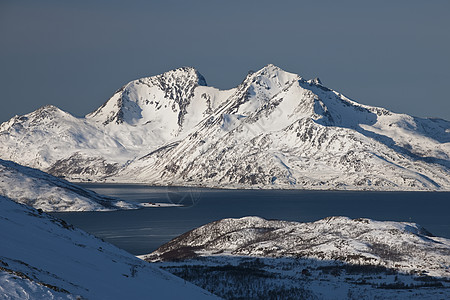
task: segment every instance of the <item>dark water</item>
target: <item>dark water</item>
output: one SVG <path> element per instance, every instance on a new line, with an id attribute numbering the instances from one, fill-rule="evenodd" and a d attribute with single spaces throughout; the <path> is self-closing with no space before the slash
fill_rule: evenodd
<path id="1" fill-rule="evenodd" d="M 186 207 L 151 208 L 129 211 L 101 212 L 55 213 L 53 214 L 133 254 L 145 254 L 151 252 L 164 243 L 183 233 L 206 223 L 224 218 L 250 216 L 258 216 L 270 219 L 278 219 L 304 222 L 317 220 L 329 216 L 365 217 L 380 220 L 406 221 L 419 223 L 435 235 L 450 238 L 450 193 L 424 192 L 361 192 L 327 191 L 257 190 L 224 190 L 166 187 L 153 187 L 134 185 L 84 184 L 83 186 L 99 193 L 137 202 L 153 202 L 184 203 Z"/>

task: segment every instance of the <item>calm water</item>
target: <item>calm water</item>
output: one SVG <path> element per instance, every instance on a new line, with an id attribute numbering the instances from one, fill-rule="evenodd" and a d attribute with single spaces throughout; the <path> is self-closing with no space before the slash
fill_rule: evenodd
<path id="1" fill-rule="evenodd" d="M 151 252 L 164 243 L 187 231 L 209 222 L 224 218 L 250 216 L 258 216 L 270 219 L 279 219 L 304 222 L 317 220 L 329 216 L 367 217 L 378 220 L 409 221 L 419 223 L 435 235 L 450 238 L 450 193 L 400 192 L 369 192 L 264 190 L 223 190 L 168 187 L 152 187 L 136 185 L 88 184 L 82 185 L 99 193 L 137 202 L 151 202 L 184 203 L 186 207 L 154 208 L 147 208 L 129 211 L 99 212 L 55 213 L 53 214 L 135 255 Z"/>

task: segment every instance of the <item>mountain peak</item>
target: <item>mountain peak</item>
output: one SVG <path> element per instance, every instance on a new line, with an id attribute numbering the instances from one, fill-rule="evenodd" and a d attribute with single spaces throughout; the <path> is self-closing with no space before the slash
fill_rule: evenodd
<path id="1" fill-rule="evenodd" d="M 24 116 L 26 117 L 37 118 L 39 119 L 50 118 L 50 119 L 55 117 L 58 116 L 66 115 L 67 113 L 57 107 L 53 105 L 46 105 L 41 107 L 35 111 Z"/>
<path id="2" fill-rule="evenodd" d="M 302 78 L 299 75 L 285 71 L 279 67 L 272 64 L 268 64 L 259 70 L 250 75 L 250 76 L 257 77 L 265 77 L 271 80 L 277 78 L 279 79 L 277 80 L 285 81 L 285 80 L 289 81 L 294 78 L 298 78 L 298 79 Z"/>
<path id="3" fill-rule="evenodd" d="M 255 73 L 268 73 L 281 72 L 279 71 L 286 72 L 277 66 L 273 64 L 269 64 L 265 66 Z"/>
<path id="4" fill-rule="evenodd" d="M 143 123 L 151 121 L 154 116 L 152 112 L 148 113 L 149 109 L 149 105 L 154 105 L 156 111 L 162 107 L 167 108 L 169 104 L 171 111 L 178 113 L 178 125 L 181 126 L 186 112 L 186 106 L 190 103 L 190 99 L 194 96 L 194 91 L 197 86 L 208 86 L 205 79 L 194 67 L 180 67 L 155 76 L 141 78 L 130 82 L 117 91 L 114 95 L 97 110 L 85 116 L 100 121 L 105 125 L 112 123 L 120 124 L 124 122 L 135 125 L 137 121 Z M 159 99 L 156 99 L 153 88 L 157 88 L 162 94 Z M 165 99 L 176 103 L 165 102 L 160 104 L 161 99 Z M 148 98 L 150 94 L 153 98 Z"/>
<path id="5" fill-rule="evenodd" d="M 45 105 L 37 109 L 36 112 L 53 112 L 60 111 L 62 110 L 55 106 L 54 105 L 48 104 L 49 105 Z"/>
<path id="6" fill-rule="evenodd" d="M 255 95 L 259 95 L 263 98 L 269 98 L 280 91 L 288 85 L 294 81 L 301 79 L 299 75 L 292 73 L 287 72 L 276 66 L 272 64 L 268 64 L 256 72 L 250 71 L 244 80 L 241 84 L 240 88 L 248 89 L 248 94 L 254 96 L 257 98 L 259 97 Z M 253 108 L 255 103 L 251 102 L 250 105 Z"/>
<path id="7" fill-rule="evenodd" d="M 308 80 L 308 83 L 311 83 L 317 85 L 322 85 L 322 81 L 317 77 L 315 78 L 314 78 L 310 80 Z"/>
<path id="8" fill-rule="evenodd" d="M 190 81 L 192 80 L 196 84 L 200 86 L 208 86 L 204 77 L 198 70 L 193 67 L 186 66 L 188 67 L 183 67 L 171 70 L 164 73 L 163 74 L 154 76 L 154 77 L 159 78 L 176 78 L 176 82 L 186 79 Z"/>

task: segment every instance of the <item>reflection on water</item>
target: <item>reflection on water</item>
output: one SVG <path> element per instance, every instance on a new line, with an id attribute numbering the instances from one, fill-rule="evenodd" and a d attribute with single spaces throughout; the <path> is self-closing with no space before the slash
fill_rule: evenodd
<path id="1" fill-rule="evenodd" d="M 149 253 L 178 235 L 204 224 L 223 218 L 250 216 L 258 216 L 269 219 L 279 219 L 304 222 L 313 221 L 329 216 L 367 217 L 378 220 L 406 221 L 419 223 L 435 235 L 450 238 L 450 220 L 449 216 L 450 206 L 450 193 L 400 192 L 356 192 L 334 191 L 262 190 L 222 190 L 176 187 L 152 187 L 139 185 L 83 184 L 83 186 L 99 193 L 137 202 L 160 202 L 184 204 L 184 207 L 157 208 L 147 208 L 130 211 L 100 212 L 55 213 L 58 217 L 128 251 L 134 255 Z"/>

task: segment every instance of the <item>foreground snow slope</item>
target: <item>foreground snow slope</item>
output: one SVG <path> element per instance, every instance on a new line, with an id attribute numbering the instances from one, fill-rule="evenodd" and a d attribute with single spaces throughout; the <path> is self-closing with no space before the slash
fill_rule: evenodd
<path id="1" fill-rule="evenodd" d="M 151 254 L 142 257 L 150 261 L 212 255 L 256 256 L 261 257 L 298 257 L 325 260 L 335 260 L 353 264 L 380 266 L 405 272 L 450 278 L 450 240 L 443 238 L 431 236 L 427 231 L 415 223 L 393 222 L 384 222 L 367 219 L 350 219 L 346 217 L 330 217 L 315 222 L 305 223 L 278 221 L 270 221 L 257 217 L 246 217 L 239 219 L 225 219 L 205 225 L 186 233 L 164 245 Z"/>
<path id="2" fill-rule="evenodd" d="M 26 206 L 18 204 L 7 198 L 0 196 L 0 277 L 0 299 L 181 299 L 209 299 L 214 298 L 206 292 L 176 277 L 134 257 L 130 254 L 98 239 L 57 219 Z"/>
<path id="3" fill-rule="evenodd" d="M 66 211 L 102 211 L 124 209 L 136 209 L 140 207 L 135 204 L 109 197 L 100 195 L 94 192 L 80 187 L 65 180 L 60 179 L 36 169 L 22 166 L 10 161 L 0 160 L 0 194 L 9 198 L 17 202 L 29 205 L 47 212 Z"/>
<path id="4" fill-rule="evenodd" d="M 207 86 L 204 78 L 194 68 L 180 68 L 160 75 L 135 80 L 122 87 L 101 107 L 84 118 L 76 118 L 52 106 L 47 106 L 24 116 L 17 116 L 0 125 L 0 157 L 11 160 L 75 180 L 86 180 L 120 182 L 135 182 L 163 185 L 204 185 L 214 187 L 330 189 L 415 190 L 450 190 L 450 122 L 439 119 L 425 119 L 391 112 L 386 109 L 362 105 L 323 85 L 319 79 L 308 80 L 269 64 L 257 72 L 250 73 L 237 88 L 223 91 Z"/>

